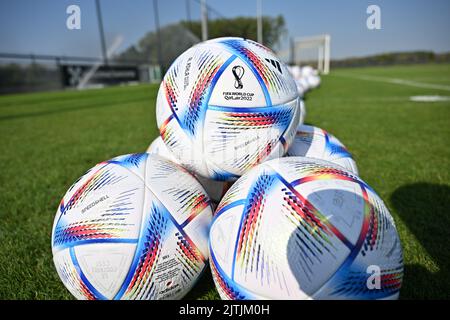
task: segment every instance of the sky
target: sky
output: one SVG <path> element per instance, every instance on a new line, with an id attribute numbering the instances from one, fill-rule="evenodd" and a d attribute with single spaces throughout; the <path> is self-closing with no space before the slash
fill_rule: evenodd
<path id="1" fill-rule="evenodd" d="M 429 50 L 436 52 L 450 52 L 450 1 L 446 0 L 314 0 L 261 0 L 263 14 L 269 16 L 282 15 L 285 19 L 288 37 L 299 37 L 327 33 L 331 35 L 331 57 L 335 59 L 396 51 Z M 101 48 L 94 0 L 0 0 L 0 53 L 15 53 L 97 57 L 101 57 Z M 107 45 L 108 47 L 119 35 L 123 40 L 118 50 L 120 51 L 134 44 L 149 31 L 155 30 L 154 0 L 100 0 Z M 156 0 L 158 7 L 160 26 L 186 19 L 190 15 L 193 20 L 200 18 L 199 0 Z M 219 17 L 256 16 L 256 0 L 205 0 L 215 11 L 210 13 L 210 18 Z M 66 8 L 73 3 L 81 8 L 81 30 L 69 30 L 66 26 L 67 13 Z M 366 25 L 367 7 L 373 4 L 381 8 L 381 30 L 369 30 Z"/>

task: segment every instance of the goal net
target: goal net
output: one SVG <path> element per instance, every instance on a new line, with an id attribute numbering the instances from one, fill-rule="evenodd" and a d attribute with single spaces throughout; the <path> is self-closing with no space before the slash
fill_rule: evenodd
<path id="1" fill-rule="evenodd" d="M 306 37 L 296 38 L 292 40 L 291 46 L 290 61 L 295 65 L 302 66 L 309 65 L 317 69 L 321 73 L 328 74 L 330 69 L 330 35 L 326 34 L 325 35 L 321 35 Z"/>

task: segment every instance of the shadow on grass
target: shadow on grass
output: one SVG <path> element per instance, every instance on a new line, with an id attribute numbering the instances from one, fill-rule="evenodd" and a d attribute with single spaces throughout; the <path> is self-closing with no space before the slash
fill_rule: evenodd
<path id="1" fill-rule="evenodd" d="M 450 214 L 449 210 L 450 198 L 450 186 L 444 185 L 425 183 L 416 183 L 399 187 L 391 196 L 391 203 L 402 220 L 427 252 L 431 258 L 440 269 L 436 272 L 431 272 L 422 265 L 409 264 L 405 264 L 405 270 L 402 289 L 400 294 L 403 299 L 450 299 L 450 251 L 449 247 L 450 237 Z"/>

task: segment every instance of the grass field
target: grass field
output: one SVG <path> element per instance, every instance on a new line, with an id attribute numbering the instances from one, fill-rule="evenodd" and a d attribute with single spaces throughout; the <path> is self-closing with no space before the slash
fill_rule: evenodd
<path id="1" fill-rule="evenodd" d="M 394 216 L 402 242 L 404 252 L 405 272 L 401 298 L 450 298 L 450 251 L 447 246 L 450 240 L 450 101 L 438 102 L 409 102 L 411 95 L 450 95 L 449 90 L 424 88 L 378 81 L 364 80 L 358 76 L 364 75 L 450 86 L 450 65 L 419 65 L 381 68 L 339 69 L 322 78 L 322 87 L 308 94 L 306 101 L 307 111 L 306 122 L 323 128 L 334 134 L 345 143 L 356 159 L 362 178 L 372 186 L 384 200 Z M 117 155 L 143 151 L 158 133 L 155 121 L 156 84 L 75 92 L 42 93 L 1 96 L 0 102 L 0 299 L 72 299 L 60 281 L 53 265 L 50 241 L 51 227 L 59 201 L 73 181 L 96 163 Z M 205 299 L 218 298 L 208 271 L 188 297 Z"/>

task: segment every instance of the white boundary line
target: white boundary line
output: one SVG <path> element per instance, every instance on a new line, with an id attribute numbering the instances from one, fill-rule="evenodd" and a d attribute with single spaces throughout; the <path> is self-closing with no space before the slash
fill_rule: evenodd
<path id="1" fill-rule="evenodd" d="M 446 91 L 450 91 L 450 86 L 434 84 L 420 82 L 414 81 L 395 78 L 388 78 L 375 76 L 359 75 L 346 73 L 344 74 L 341 73 L 336 75 L 346 77 L 352 78 L 370 81 L 374 81 L 387 83 L 403 85 L 417 87 L 422 88 L 442 90 Z"/>
<path id="2" fill-rule="evenodd" d="M 450 101 L 450 96 L 429 95 L 423 95 L 421 96 L 417 95 L 419 96 L 412 96 L 410 97 L 410 101 L 419 102 L 439 102 Z"/>

